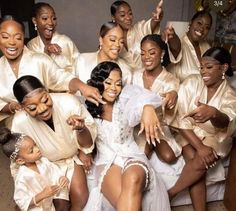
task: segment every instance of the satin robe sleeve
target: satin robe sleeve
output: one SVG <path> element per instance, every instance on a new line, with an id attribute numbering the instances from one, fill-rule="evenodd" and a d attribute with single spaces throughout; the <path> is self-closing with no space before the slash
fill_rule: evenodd
<path id="1" fill-rule="evenodd" d="M 88 148 L 81 147 L 78 142 L 78 148 L 83 151 L 83 152 L 87 154 L 92 152 L 93 148 L 94 150 L 95 139 L 97 135 L 97 130 L 96 125 L 93 118 L 92 117 L 85 107 L 76 97 L 71 95 L 72 96 L 70 102 L 71 100 L 70 107 L 70 115 L 72 115 L 76 114 L 84 118 L 85 124 L 85 125 L 88 129 L 91 135 L 93 142 L 92 146 Z M 75 137 L 77 137 L 77 132 L 74 130 L 73 132 Z M 68 98 L 67 100 L 69 100 Z"/>
<path id="2" fill-rule="evenodd" d="M 161 104 L 161 100 L 160 96 L 146 89 L 141 88 L 141 87 L 133 85 L 128 85 L 123 88 L 121 95 L 120 94 L 119 99 L 121 103 L 122 108 L 124 111 L 124 115 L 127 119 L 130 127 L 134 127 L 136 125 L 140 123 L 142 113 L 144 105 L 152 105 L 156 108 L 160 106 Z"/>
<path id="3" fill-rule="evenodd" d="M 27 186 L 27 184 L 23 181 L 17 181 L 16 180 L 14 190 L 15 188 L 14 196 L 14 200 L 15 200 L 17 205 L 19 206 L 20 210 L 24 211 L 28 211 L 29 210 L 29 206 L 31 201 L 34 196 L 33 197 L 32 193 Z"/>
<path id="4" fill-rule="evenodd" d="M 41 69 L 41 72 L 43 80 L 42 82 L 46 87 L 47 88 L 54 91 L 67 91 L 69 88 L 69 83 L 75 76 L 69 73 L 64 71 L 63 69 L 59 68 L 56 64 L 49 56 L 42 54 L 35 53 L 33 55 L 36 65 L 38 65 L 38 68 Z"/>
<path id="5" fill-rule="evenodd" d="M 183 120 L 182 116 L 195 109 L 196 107 L 194 103 L 194 96 L 197 96 L 196 93 L 197 90 L 200 89 L 197 85 L 196 80 L 195 78 L 190 76 L 181 84 L 178 92 L 177 111 L 176 119 L 174 121 L 172 125 L 172 126 L 177 127 L 183 129 L 193 129 L 194 120 L 190 117 L 184 118 Z"/>

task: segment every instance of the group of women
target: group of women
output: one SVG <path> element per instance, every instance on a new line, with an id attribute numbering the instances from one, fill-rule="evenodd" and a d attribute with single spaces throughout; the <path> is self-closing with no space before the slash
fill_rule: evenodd
<path id="1" fill-rule="evenodd" d="M 220 164 L 220 160 L 228 155 L 232 144 L 232 135 L 235 129 L 236 119 L 236 93 L 228 83 L 225 75 L 232 76 L 231 57 L 226 49 L 219 47 L 210 47 L 205 40 L 212 24 L 211 14 L 203 11 L 195 13 L 189 25 L 189 30 L 182 39 L 177 36 L 172 26 L 168 26 L 160 33 L 160 22 L 163 16 L 162 0 L 157 6 L 151 19 L 132 24 L 133 15 L 130 5 L 124 1 L 115 1 L 111 6 L 111 20 L 101 26 L 99 37 L 99 49 L 89 53 L 80 53 L 75 44 L 67 36 L 59 34 L 56 30 L 56 15 L 54 9 L 49 4 L 42 2 L 35 4 L 32 20 L 39 35 L 24 45 L 24 26 L 10 15 L 2 19 L 0 25 L 0 48 L 3 54 L 0 60 L 0 65 L 2 73 L 0 89 L 0 116 L 6 126 L 12 130 L 9 136 L 9 130 L 1 130 L 0 137 L 4 152 L 11 158 L 11 170 L 15 183 L 14 199 L 21 210 L 160 210 L 166 211 L 170 210 L 170 200 L 183 190 L 188 188 L 195 211 L 206 210 L 206 173 L 208 169 Z M 181 153 L 185 161 L 180 177 L 174 185 L 167 189 L 155 166 L 149 160 L 150 156 L 155 156 L 162 161 L 171 164 L 176 163 Z M 58 184 L 51 184 L 47 162 L 55 163 L 63 177 Z M 78 90 L 86 98 L 85 102 L 81 102 L 78 94 L 74 95 Z M 37 154 L 34 159 L 27 157 L 27 154 Z M 31 150 L 26 150 L 27 143 L 31 146 Z M 30 171 L 22 170 L 23 166 Z"/>

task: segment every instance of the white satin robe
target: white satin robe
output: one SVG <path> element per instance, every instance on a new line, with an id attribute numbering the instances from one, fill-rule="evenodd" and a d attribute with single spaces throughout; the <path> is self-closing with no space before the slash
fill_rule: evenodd
<path id="1" fill-rule="evenodd" d="M 75 66 L 77 59 L 79 55 L 79 52 L 76 46 L 72 40 L 67 36 L 63 34 L 59 34 L 58 32 L 54 32 L 51 42 L 53 44 L 58 44 L 61 48 L 62 52 L 58 55 L 54 54 L 49 55 L 55 62 L 59 67 L 73 74 L 75 73 Z M 44 50 L 45 46 L 40 36 L 38 34 L 38 36 L 34 38 L 27 43 L 27 47 L 31 50 L 35 52 L 42 53 L 44 53 Z"/>
<path id="2" fill-rule="evenodd" d="M 228 155 L 232 145 L 232 140 L 231 136 L 236 128 L 236 92 L 231 88 L 226 80 L 223 81 L 209 102 L 207 102 L 207 87 L 205 86 L 201 76 L 199 75 L 192 75 L 186 79 L 183 84 L 181 84 L 179 92 L 178 107 L 177 117 L 176 122 L 172 124 L 179 128 L 184 129 L 188 129 L 192 130 L 203 142 L 205 144 L 215 149 L 218 155 L 223 158 Z M 228 127 L 223 129 L 214 127 L 210 121 L 203 123 L 196 123 L 193 118 L 189 117 L 182 119 L 181 117 L 197 108 L 195 101 L 198 97 L 200 102 L 212 106 L 228 116 L 230 121 Z M 177 136 L 176 140 L 184 146 L 188 143 L 182 136 Z"/>
<path id="3" fill-rule="evenodd" d="M 63 175 L 59 168 L 54 164 L 44 157 L 43 156 L 40 160 L 36 161 L 37 166 L 40 173 L 37 172 L 23 165 L 19 167 L 19 169 L 15 180 L 14 193 L 14 199 L 20 210 L 25 211 L 55 211 L 55 208 L 53 204 L 53 199 L 55 198 L 69 200 L 68 189 L 64 188 L 58 193 L 54 197 L 49 197 L 39 202 L 39 206 L 37 206 L 30 208 L 29 207 L 31 201 L 34 196 L 43 191 L 43 189 L 47 186 L 55 185 L 59 185 L 59 178 Z"/>
<path id="4" fill-rule="evenodd" d="M 181 83 L 183 82 L 185 78 L 192 74 L 200 74 L 200 63 L 199 61 L 195 50 L 187 35 L 186 35 L 181 38 L 181 51 L 177 58 L 175 59 L 170 50 L 169 51 L 170 59 L 172 63 L 167 67 L 168 71 L 172 73 L 175 77 L 179 79 Z M 200 50 L 201 52 L 201 56 L 207 50 L 210 48 L 210 45 L 205 41 L 199 43 Z"/>
<path id="5" fill-rule="evenodd" d="M 172 149 L 176 156 L 179 156 L 181 153 L 181 148 L 176 142 L 171 134 L 170 130 L 168 125 L 172 122 L 175 117 L 176 108 L 170 110 L 165 108 L 165 112 L 164 116 L 161 108 L 158 108 L 157 111 L 159 119 L 161 122 L 163 131 L 165 135 L 163 137 L 161 134 L 160 138 L 166 141 Z M 160 94 L 172 91 L 176 91 L 178 94 L 179 84 L 179 80 L 170 73 L 165 70 L 164 66 L 161 72 L 154 81 L 151 87 L 150 88 L 151 91 L 155 93 L 159 96 Z M 143 73 L 144 70 L 136 72 L 135 72 L 133 76 L 133 84 L 136 85 L 140 86 L 144 88 Z M 137 135 L 138 129 L 136 126 L 135 131 L 135 139 L 141 149 L 144 151 L 145 147 L 146 141 L 144 134 Z"/>

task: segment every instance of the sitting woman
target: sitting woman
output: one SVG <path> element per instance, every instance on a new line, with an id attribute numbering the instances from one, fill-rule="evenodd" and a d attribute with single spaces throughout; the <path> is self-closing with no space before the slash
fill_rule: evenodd
<path id="1" fill-rule="evenodd" d="M 100 62 L 107 61 L 111 61 L 116 63 L 121 67 L 122 71 L 122 78 L 123 84 L 130 84 L 132 79 L 131 68 L 126 63 L 123 59 L 119 58 L 119 55 L 124 46 L 124 34 L 122 29 L 119 25 L 119 24 L 112 22 L 108 22 L 104 24 L 103 24 L 100 30 L 99 44 L 100 46 L 99 50 L 95 52 L 85 53 L 80 54 L 80 55 L 77 62 L 76 69 L 76 74 L 85 84 L 89 78 L 92 71 Z"/>
<path id="2" fill-rule="evenodd" d="M 236 94 L 228 84 L 225 78 L 225 73 L 231 71 L 231 57 L 229 53 L 226 49 L 219 47 L 214 47 L 207 50 L 203 55 L 201 61 L 201 75 L 191 75 L 184 81 L 180 87 L 179 93 L 177 119 L 177 123 L 173 125 L 179 128 L 179 134 L 175 139 L 182 147 L 182 153 L 186 163 L 179 178 L 174 186 L 169 189 L 169 195 L 171 199 L 178 193 L 184 189 L 189 188 L 191 198 L 195 210 L 206 210 L 206 189 L 205 176 L 208 169 L 218 165 L 222 165 L 219 160 L 227 156 L 231 149 L 232 144 L 232 140 L 231 136 L 235 129 L 236 125 Z M 224 169 L 223 168 L 217 168 L 223 171 L 218 173 L 223 176 L 216 179 L 224 179 Z"/>
<path id="3" fill-rule="evenodd" d="M 179 85 L 179 80 L 172 75 L 171 73 L 167 72 L 164 66 L 162 66 L 166 59 L 168 60 L 167 50 L 167 46 L 163 40 L 162 40 L 160 35 L 155 34 L 151 34 L 144 37 L 141 42 L 141 57 L 142 63 L 144 68 L 140 71 L 135 72 L 133 76 L 133 84 L 138 85 L 145 88 L 150 90 L 158 95 L 162 96 L 162 109 L 157 109 L 159 119 L 162 123 L 162 128 L 164 131 L 165 136 L 160 136 L 160 143 L 155 146 L 151 144 L 146 144 L 145 138 L 140 133 L 140 136 L 134 137 L 140 147 L 145 149 L 145 154 L 150 157 L 153 147 L 158 157 L 168 163 L 173 163 L 176 159 L 181 153 L 181 148 L 176 142 L 171 134 L 170 130 L 168 125 L 172 122 L 175 116 L 175 106 L 177 101 Z"/>
<path id="4" fill-rule="evenodd" d="M 12 130 L 16 132 L 27 134 L 32 137 L 39 148 L 43 156 L 47 158 L 59 166 L 65 176 L 67 176 L 70 181 L 70 190 L 71 210 L 82 210 L 86 203 L 88 198 L 88 191 L 85 173 L 81 162 L 78 158 L 78 150 L 79 152 L 79 158 L 83 160 L 84 153 L 88 154 L 92 152 L 94 145 L 94 141 L 96 134 L 96 128 L 93 119 L 86 109 L 78 100 L 75 96 L 65 93 L 49 93 L 38 79 L 33 76 L 24 76 L 18 79 L 17 79 L 13 87 L 13 93 L 23 109 L 15 114 L 12 123 Z M 69 204 L 66 200 L 63 205 L 64 206 Z"/>
<path id="5" fill-rule="evenodd" d="M 142 210 L 165 211 L 170 210 L 169 200 L 166 189 L 162 181 L 151 167 L 144 153 L 140 151 L 133 137 L 133 127 L 141 121 L 141 128 L 140 133 L 145 129 L 146 139 L 150 139 L 153 143 L 159 138 L 160 126 L 154 107 L 160 106 L 161 102 L 159 96 L 137 86 L 126 86 L 122 91 L 122 73 L 119 66 L 115 63 L 111 62 L 102 62 L 95 67 L 92 72 L 88 84 L 98 88 L 106 104 L 104 105 L 100 104 L 98 108 L 89 102 L 86 102 L 89 111 L 95 119 L 98 129 L 98 136 L 96 140 L 97 152 L 95 159 L 95 171 L 98 181 L 97 187 L 93 189 L 90 195 L 90 199 L 85 210 L 131 210 L 135 211 Z"/>
<path id="6" fill-rule="evenodd" d="M 74 74 L 75 72 L 75 67 L 76 61 L 79 55 L 79 52 L 76 46 L 70 38 L 65 35 L 60 34 L 56 31 L 57 19 L 56 14 L 52 6 L 47 3 L 39 2 L 34 5 L 33 10 L 33 14 L 32 21 L 39 35 L 28 42 L 27 46 L 30 50 L 41 53 L 45 53 L 49 55 L 55 62 L 59 67 L 64 69 L 64 70 Z"/>
<path id="7" fill-rule="evenodd" d="M 0 132 L 0 142 L 3 146 L 3 152 L 11 159 L 11 163 L 18 166 L 14 187 L 14 200 L 21 210 L 36 211 L 34 210 L 41 211 L 47 210 L 50 211 L 55 211 L 55 208 L 53 204 L 53 199 L 69 199 L 67 189 L 69 182 L 68 178 L 65 177 L 60 170 L 56 165 L 50 162 L 44 157 L 42 155 L 39 149 L 36 145 L 34 141 L 28 136 L 23 134 L 17 133 L 12 133 L 8 128 L 3 128 Z"/>

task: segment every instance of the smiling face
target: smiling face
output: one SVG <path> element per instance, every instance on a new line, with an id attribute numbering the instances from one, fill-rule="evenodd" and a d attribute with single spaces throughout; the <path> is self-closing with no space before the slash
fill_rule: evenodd
<path id="1" fill-rule="evenodd" d="M 132 27 L 133 17 L 132 11 L 129 5 L 125 4 L 121 4 L 117 9 L 117 10 L 114 16 L 112 16 L 112 19 L 121 26 L 123 30 L 127 30 L 131 28 Z"/>
<path id="2" fill-rule="evenodd" d="M 100 45 L 101 47 L 100 52 L 103 58 L 103 60 L 116 60 L 118 57 L 124 45 L 124 38 L 123 31 L 120 26 L 117 26 L 108 31 L 104 37 L 100 37 L 99 39 Z"/>
<path id="3" fill-rule="evenodd" d="M 6 20 L 8 21 L 4 21 L 0 26 L 0 49 L 4 55 L 8 60 L 13 60 L 20 59 L 22 55 L 24 46 L 24 33 L 20 24 L 13 20 Z"/>
<path id="4" fill-rule="evenodd" d="M 161 62 L 162 50 L 155 42 L 150 40 L 147 40 L 143 42 L 141 48 L 141 58 L 144 68 L 148 71 L 152 71 L 158 68 L 161 68 Z"/>
<path id="5" fill-rule="evenodd" d="M 38 160 L 42 157 L 41 153 L 39 149 L 34 142 L 29 136 L 24 136 L 22 141 L 21 142 L 19 147 L 20 151 L 19 150 L 18 159 L 17 157 L 16 162 L 21 162 L 21 164 L 28 164 L 33 163 Z"/>
<path id="6" fill-rule="evenodd" d="M 52 109 L 53 103 L 51 98 L 49 94 L 45 89 L 40 88 L 31 92 L 27 95 L 25 97 L 23 101 L 22 100 L 22 105 L 25 111 L 31 116 L 40 120 L 45 121 L 50 120 L 52 116 Z"/>
<path id="7" fill-rule="evenodd" d="M 207 36 L 211 27 L 211 20 L 209 16 L 207 15 L 203 15 L 205 16 L 200 16 L 193 20 L 190 25 L 189 31 L 187 32 L 188 38 L 189 36 L 190 41 L 194 42 L 198 42 L 204 40 Z"/>
<path id="8" fill-rule="evenodd" d="M 51 40 L 54 32 L 56 28 L 57 22 L 56 14 L 52 8 L 48 6 L 43 6 L 38 12 L 35 17 L 32 18 L 33 23 L 37 25 L 37 29 L 40 36 L 43 40 Z"/>
<path id="9" fill-rule="evenodd" d="M 221 83 L 223 79 L 222 78 L 223 72 L 224 74 L 228 67 L 228 65 L 226 64 L 220 64 L 220 62 L 211 57 L 206 57 L 203 57 L 201 61 L 201 71 L 200 71 L 202 78 L 204 82 L 207 87 L 218 87 Z"/>
<path id="10" fill-rule="evenodd" d="M 121 73 L 115 69 L 111 71 L 108 77 L 108 79 L 107 77 L 103 83 L 104 85 L 104 90 L 102 94 L 103 99 L 107 102 L 110 103 L 114 103 L 117 98 L 119 95 L 122 89 L 122 82 Z"/>

